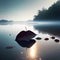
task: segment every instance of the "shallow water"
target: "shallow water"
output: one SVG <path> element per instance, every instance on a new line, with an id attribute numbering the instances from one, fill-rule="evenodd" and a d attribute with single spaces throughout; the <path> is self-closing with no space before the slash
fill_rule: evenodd
<path id="1" fill-rule="evenodd" d="M 16 24 L 0 25 L 0 60 L 60 60 L 60 42 L 58 43 L 56 43 L 52 38 L 51 40 L 51 36 L 55 36 L 56 38 L 60 39 L 59 36 L 60 36 L 58 33 L 60 32 L 57 32 L 57 30 L 56 30 L 58 26 L 58 30 L 59 29 L 60 29 L 59 26 L 60 28 L 60 25 L 54 25 L 52 23 L 52 25 L 44 23 L 46 24 L 43 23 L 41 25 L 39 22 L 38 25 L 35 21 L 35 23 L 31 22 L 33 23 L 29 22 L 31 23 L 25 23 L 27 22 L 21 23 L 21 21 L 18 25 L 18 23 Z M 27 31 L 26 30 L 25 28 L 26 26 L 27 30 L 30 30 L 37 34 L 37 35 L 34 39 L 36 40 L 36 43 L 30 48 L 25 48 L 20 46 L 15 40 L 16 37 L 18 33 L 22 31 L 23 30 Z M 36 37 L 40 37 L 43 39 L 39 40 L 35 39 Z M 46 38 L 47 37 L 50 39 L 47 41 L 45 41 L 44 38 Z M 7 48 L 9 49 L 5 48 L 8 47 L 11 46 L 14 48 Z M 53 31 L 57 34 L 55 34 L 49 31 Z M 55 29 L 55 30 L 50 30 L 52 26 L 53 29 Z"/>

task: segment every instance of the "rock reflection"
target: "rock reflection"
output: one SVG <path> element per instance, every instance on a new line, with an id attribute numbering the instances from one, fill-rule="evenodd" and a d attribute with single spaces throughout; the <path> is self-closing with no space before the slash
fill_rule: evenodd
<path id="1" fill-rule="evenodd" d="M 21 40 L 22 41 L 18 40 L 16 42 L 22 47 L 29 48 L 33 46 L 36 42 L 34 39 L 30 39 L 29 41 Z"/>

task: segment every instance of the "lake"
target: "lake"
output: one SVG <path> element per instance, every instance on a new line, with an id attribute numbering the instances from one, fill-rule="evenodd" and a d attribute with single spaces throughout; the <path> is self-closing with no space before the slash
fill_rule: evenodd
<path id="1" fill-rule="evenodd" d="M 11 24 L 4 24 L 6 25 L 2 24 L 0 26 L 0 60 L 60 60 L 60 42 L 55 42 L 55 40 L 50 38 L 53 36 L 55 37 L 55 38 L 60 40 L 60 23 L 59 22 L 55 23 L 57 22 L 52 23 L 54 22 L 15 22 Z M 30 48 L 25 48 L 20 46 L 15 40 L 18 33 L 24 30 L 25 31 L 26 31 L 25 27 L 28 29 L 26 30 L 30 30 L 37 34 L 35 38 L 34 36 L 34 38 L 36 41 L 36 43 Z M 37 40 L 36 37 L 40 37 L 43 38 L 41 40 Z M 48 41 L 43 39 L 48 38 L 50 39 Z"/>

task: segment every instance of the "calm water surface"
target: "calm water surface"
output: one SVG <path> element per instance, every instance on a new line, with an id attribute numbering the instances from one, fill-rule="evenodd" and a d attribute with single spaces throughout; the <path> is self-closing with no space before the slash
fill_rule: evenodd
<path id="1" fill-rule="evenodd" d="M 48 33 L 47 31 L 49 30 L 50 33 L 50 29 L 49 28 L 47 29 L 47 25 L 42 25 L 41 23 L 41 26 L 38 22 L 38 24 L 34 23 L 19 23 L 19 24 L 5 25 L 0 25 L 0 60 L 60 60 L 60 42 L 58 43 L 54 42 L 54 40 L 49 37 L 53 36 L 53 34 Z M 15 40 L 16 37 L 18 33 L 22 31 L 22 30 L 26 30 L 25 28 L 26 26 L 27 30 L 31 30 L 32 31 L 36 33 L 38 35 L 34 38 L 36 41 L 36 43 L 30 48 L 24 48 L 19 45 Z M 36 40 L 35 38 L 37 37 L 41 37 L 42 39 L 40 40 Z M 5 48 L 9 46 L 10 46 L 14 47 L 10 49 Z M 46 38 L 47 37 L 50 39 L 47 41 L 45 41 L 44 38 Z M 55 37 L 59 39 L 59 38 L 60 37 L 55 35 Z M 52 25 L 50 26 L 49 24 L 48 27 L 51 27 L 52 26 Z M 44 30 L 45 28 L 45 26 L 47 30 Z M 44 33 L 42 32 L 40 31 L 44 31 Z M 55 26 L 52 27 L 53 28 Z M 56 29 L 56 26 L 55 27 Z M 59 29 L 59 26 L 58 27 Z"/>

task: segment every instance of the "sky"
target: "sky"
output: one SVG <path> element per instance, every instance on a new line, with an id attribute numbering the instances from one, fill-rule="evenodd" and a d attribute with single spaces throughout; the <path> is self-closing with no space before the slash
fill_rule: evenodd
<path id="1" fill-rule="evenodd" d="M 50 6 L 58 0 L 0 0 L 0 20 L 3 19 L 17 21 L 24 21 L 33 20 L 35 14 L 36 16 L 38 12 L 38 10 L 42 10 L 44 8 L 48 9 L 49 7 Z"/>

